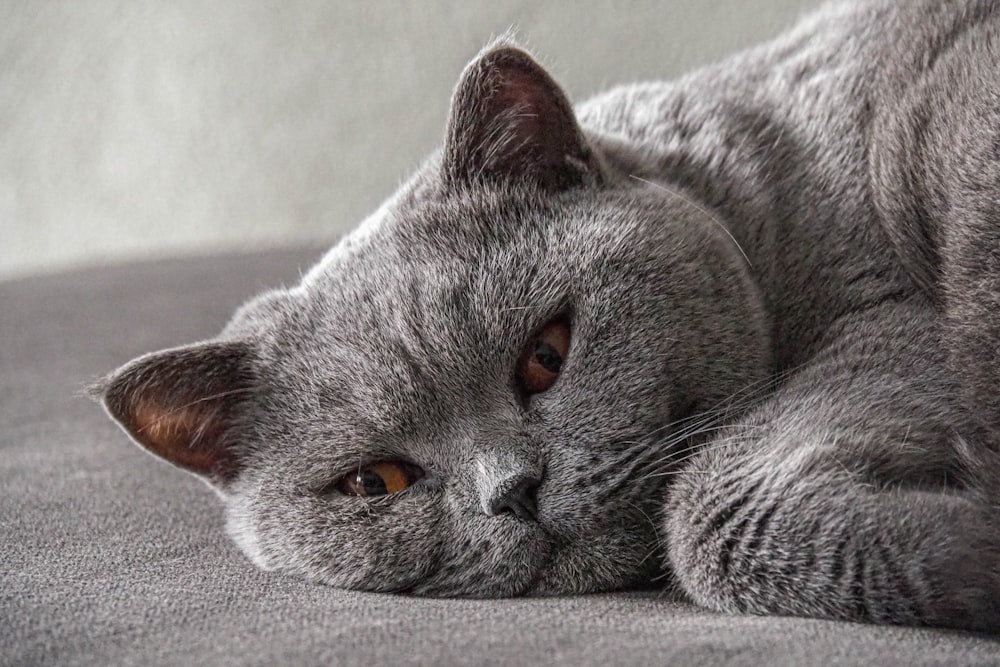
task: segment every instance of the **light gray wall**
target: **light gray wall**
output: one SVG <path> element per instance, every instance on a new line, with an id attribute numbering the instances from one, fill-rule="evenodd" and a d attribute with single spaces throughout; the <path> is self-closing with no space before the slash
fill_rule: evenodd
<path id="1" fill-rule="evenodd" d="M 65 0 L 0 0 L 0 278 L 112 260 L 333 239 L 364 218 L 440 140 L 450 92 L 463 65 L 493 35 L 514 26 L 576 100 L 624 80 L 669 77 L 775 34 L 816 3 L 812 0 L 693 0 L 568 2 L 517 0 L 430 2 L 307 0 Z"/>

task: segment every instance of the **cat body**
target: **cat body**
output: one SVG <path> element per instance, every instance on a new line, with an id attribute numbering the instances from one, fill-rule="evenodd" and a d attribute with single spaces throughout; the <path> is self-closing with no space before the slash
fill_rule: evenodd
<path id="1" fill-rule="evenodd" d="M 674 82 L 623 86 L 571 108 L 556 84 L 529 56 L 505 39 L 489 47 L 466 68 L 454 95 L 445 144 L 408 183 L 292 288 L 272 291 L 245 305 L 217 339 L 140 357 L 108 377 L 99 388 L 108 410 L 142 446 L 208 480 L 225 501 L 229 533 L 257 565 L 347 588 L 432 595 L 494 596 L 583 592 L 671 582 L 701 605 L 721 610 L 1000 630 L 1000 524 L 997 520 L 1000 434 L 1000 231 L 998 166 L 1000 2 L 882 2 L 830 3 L 782 38 Z"/>

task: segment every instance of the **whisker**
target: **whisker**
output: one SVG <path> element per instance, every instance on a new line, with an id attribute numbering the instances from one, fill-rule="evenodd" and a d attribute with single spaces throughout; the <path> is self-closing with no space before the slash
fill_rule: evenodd
<path id="1" fill-rule="evenodd" d="M 636 180 L 647 184 L 668 193 L 699 211 L 720 227 L 736 246 L 750 268 L 754 268 L 747 254 L 734 236 L 718 217 L 695 201 L 678 191 L 663 184 L 654 182 L 630 173 L 630 177 Z"/>
<path id="2" fill-rule="evenodd" d="M 770 374 L 766 377 L 748 383 L 711 407 L 661 425 L 637 439 L 619 441 L 626 448 L 591 473 L 591 482 L 600 481 L 602 488 L 599 497 L 603 499 L 619 493 L 625 484 L 634 484 L 639 488 L 662 484 L 680 474 L 707 475 L 709 470 L 684 466 L 696 457 L 715 450 L 731 446 L 740 440 L 758 437 L 761 432 L 769 428 L 766 424 L 746 420 L 738 425 L 733 421 L 735 416 L 743 414 L 759 405 L 788 377 L 806 364 L 800 364 Z"/>

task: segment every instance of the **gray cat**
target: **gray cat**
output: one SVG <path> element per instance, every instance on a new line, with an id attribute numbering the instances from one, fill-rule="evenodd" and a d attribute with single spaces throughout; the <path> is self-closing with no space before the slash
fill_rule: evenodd
<path id="1" fill-rule="evenodd" d="M 268 292 L 242 307 L 218 338 L 136 358 L 98 387 L 109 412 L 141 446 L 209 481 L 225 502 L 228 532 L 256 565 L 341 587 L 440 596 L 548 595 L 674 584 L 695 602 L 717 610 L 1000 630 L 1000 84 L 1000 1 L 885 1 L 830 4 L 779 40 L 678 80 L 620 87 L 573 108 L 547 73 L 507 38 L 490 46 L 465 69 L 454 95 L 444 146 L 387 202 L 292 288 Z"/>

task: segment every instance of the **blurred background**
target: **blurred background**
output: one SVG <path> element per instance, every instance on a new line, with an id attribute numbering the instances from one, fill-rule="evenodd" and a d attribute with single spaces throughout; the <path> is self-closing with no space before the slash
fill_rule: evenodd
<path id="1" fill-rule="evenodd" d="M 513 27 L 575 100 L 627 81 L 670 77 L 779 33 L 818 0 L 608 0 L 547 2 L 536 0 L 449 1 L 243 0 L 0 0 L 0 280 L 77 266 L 166 256 L 332 242 L 377 206 L 441 139 L 451 90 L 463 66 L 493 36 Z"/>

